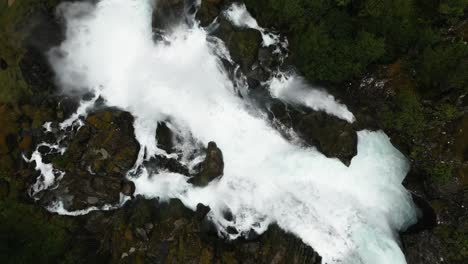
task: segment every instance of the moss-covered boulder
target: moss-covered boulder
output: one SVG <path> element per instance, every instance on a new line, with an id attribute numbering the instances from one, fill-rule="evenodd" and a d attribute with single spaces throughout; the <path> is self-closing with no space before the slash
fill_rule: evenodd
<path id="1" fill-rule="evenodd" d="M 302 137 L 308 143 L 315 147 L 324 154 L 329 157 L 335 157 L 339 159 L 348 166 L 351 160 L 357 153 L 357 134 L 353 129 L 352 124 L 323 112 L 313 112 L 301 117 L 296 127 L 296 130 Z"/>
<path id="2" fill-rule="evenodd" d="M 258 30 L 254 29 L 246 28 L 237 28 L 230 23 L 225 17 L 220 17 L 219 21 L 219 26 L 213 34 L 223 40 L 229 51 L 231 55 L 233 61 L 240 65 L 244 73 L 248 73 L 251 69 L 252 66 L 257 59 L 260 46 L 262 38 L 261 34 Z"/>

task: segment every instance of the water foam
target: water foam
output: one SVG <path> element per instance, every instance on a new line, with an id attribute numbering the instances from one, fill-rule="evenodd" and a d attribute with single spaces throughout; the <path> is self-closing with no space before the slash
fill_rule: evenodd
<path id="1" fill-rule="evenodd" d="M 334 97 L 323 90 L 313 88 L 308 84 L 304 78 L 295 74 L 281 74 L 274 77 L 269 81 L 269 87 L 271 95 L 276 98 L 280 99 L 291 104 L 303 105 L 315 110 L 325 111 L 329 114 L 337 117 L 352 123 L 355 121 L 355 117 L 348 109 L 345 105 L 336 102 Z"/>
<path id="2" fill-rule="evenodd" d="M 149 197 L 180 198 L 187 207 L 194 208 L 201 202 L 211 207 L 210 217 L 218 226 L 221 234 L 227 235 L 226 228 L 233 225 L 242 235 L 253 229 L 260 233 L 272 222 L 297 235 L 321 254 L 325 263 L 406 263 L 399 246 L 396 231 L 403 228 L 416 218 L 410 197 L 401 184 L 408 169 L 406 159 L 391 145 L 387 136 L 381 132 L 362 131 L 358 133 L 358 153 L 348 168 L 336 159 L 329 159 L 312 148 L 304 148 L 286 140 L 272 127 L 261 113 L 253 111 L 237 95 L 217 55 L 224 48 L 207 41 L 207 33 L 196 25 L 192 27 L 180 25 L 165 37 L 165 41 L 154 43 L 151 26 L 152 5 L 150 1 L 102 0 L 94 6 L 84 3 L 63 3 L 59 9 L 66 22 L 66 41 L 49 54 L 60 83 L 67 90 L 91 90 L 105 99 L 107 105 L 118 107 L 130 112 L 135 118 L 135 134 L 143 150 L 141 160 L 157 153 L 155 134 L 158 121 L 170 120 L 170 125 L 186 136 L 176 145 L 183 153 L 190 153 L 194 143 L 206 145 L 210 141 L 215 141 L 223 152 L 225 168 L 223 177 L 204 188 L 196 188 L 189 184 L 185 176 L 169 172 L 153 175 L 143 168 L 134 180 L 139 194 Z M 329 96 L 324 104 L 321 98 L 311 105 L 323 103 L 324 110 L 352 121 L 351 115 Z M 296 97 L 306 90 L 286 96 L 284 100 L 308 105 L 308 101 L 301 101 Z M 231 222 L 222 217 L 225 210 L 231 211 L 234 217 Z M 281 96 L 281 88 L 273 88 Z M 283 89 L 293 89 L 289 84 Z"/>

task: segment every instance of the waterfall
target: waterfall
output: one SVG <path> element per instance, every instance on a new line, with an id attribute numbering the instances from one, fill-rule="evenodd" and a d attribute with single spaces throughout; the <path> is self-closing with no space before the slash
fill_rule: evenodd
<path id="1" fill-rule="evenodd" d="M 252 232 L 263 233 L 271 222 L 294 234 L 313 247 L 323 258 L 323 263 L 349 263 L 387 264 L 406 263 L 399 245 L 397 232 L 415 220 L 416 213 L 410 196 L 401 183 L 409 169 L 406 158 L 391 145 L 389 138 L 382 132 L 358 131 L 358 152 L 348 168 L 337 159 L 328 158 L 314 148 L 299 145 L 284 138 L 271 124 L 266 115 L 239 96 L 221 60 L 230 57 L 222 41 L 214 41 L 207 31 L 196 23 L 189 25 L 183 23 L 162 34 L 162 38 L 155 40 L 151 24 L 154 5 L 148 0 L 102 0 L 95 4 L 78 2 L 61 4 L 58 9 L 66 24 L 66 40 L 49 54 L 59 84 L 65 92 L 70 91 L 92 92 L 104 99 L 106 105 L 130 112 L 135 118 L 135 135 L 142 148 L 133 172 L 128 177 L 135 182 L 137 194 L 164 199 L 179 198 L 187 207 L 195 209 L 199 202 L 211 207 L 209 217 L 216 225 L 220 234 L 234 239 Z M 144 167 L 143 162 L 155 155 L 170 155 L 156 146 L 156 129 L 159 121 L 165 121 L 175 128 L 181 140 L 176 142 L 177 158 L 188 163 L 201 157 L 193 157 L 194 142 L 204 145 L 213 140 L 224 153 L 224 176 L 205 187 L 195 187 L 188 182 L 187 176 L 167 171 L 152 172 Z M 324 91 L 312 90 L 300 76 L 289 76 L 285 73 L 267 83 L 272 95 L 286 102 L 321 110 L 351 122 L 355 119 L 346 107 Z M 231 8 L 233 23 L 262 31 L 264 45 L 273 45 L 278 41 L 240 7 Z M 83 109 L 63 126 L 69 126 L 89 109 Z M 52 168 L 47 166 L 48 176 L 46 185 L 50 185 Z M 227 210 L 233 214 L 232 220 L 222 217 Z M 235 235 L 226 230 L 232 226 L 238 231 Z M 244 25 L 235 19 L 245 19 L 248 23 Z"/>

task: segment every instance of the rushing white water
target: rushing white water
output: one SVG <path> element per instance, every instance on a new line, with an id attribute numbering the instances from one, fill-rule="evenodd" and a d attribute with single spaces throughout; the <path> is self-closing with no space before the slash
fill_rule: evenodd
<path id="1" fill-rule="evenodd" d="M 322 90 L 315 89 L 308 85 L 304 78 L 294 74 L 290 75 L 281 74 L 280 76 L 272 78 L 269 82 L 269 87 L 271 95 L 284 101 L 292 104 L 303 105 L 311 108 L 315 110 L 321 110 L 327 112 L 328 114 L 336 116 L 351 123 L 355 121 L 354 115 L 349 111 L 345 105 L 336 102 L 334 97 Z"/>
<path id="2" fill-rule="evenodd" d="M 358 132 L 358 153 L 348 168 L 336 159 L 327 158 L 313 148 L 304 148 L 286 140 L 274 129 L 260 112 L 253 112 L 235 92 L 218 56 L 224 48 L 221 42 L 207 42 L 207 33 L 196 25 L 192 27 L 180 25 L 165 36 L 165 41 L 154 43 L 151 25 L 152 5 L 150 1 L 114 0 L 102 0 L 95 6 L 85 3 L 64 3 L 58 9 L 66 22 L 66 40 L 49 54 L 59 82 L 65 90 L 90 90 L 102 96 L 108 105 L 129 111 L 135 118 L 135 134 L 142 148 L 138 162 L 162 151 L 156 147 L 155 133 L 158 121 L 170 120 L 170 124 L 184 139 L 175 146 L 183 152 L 190 152 L 196 142 L 204 145 L 214 140 L 223 152 L 225 167 L 223 177 L 204 188 L 196 188 L 189 184 L 185 176 L 169 172 L 152 175 L 145 169 L 134 179 L 138 193 L 149 197 L 180 198 L 190 209 L 201 203 L 211 206 L 210 216 L 223 235 L 227 226 L 234 226 L 242 235 L 252 229 L 262 233 L 272 221 L 295 234 L 318 251 L 326 263 L 406 263 L 398 244 L 396 231 L 405 227 L 415 219 L 415 212 L 409 195 L 401 184 L 408 168 L 405 158 L 391 145 L 387 136 L 381 132 Z M 284 100 L 327 111 L 351 122 L 355 119 L 346 108 L 327 96 L 308 94 L 312 99 L 315 95 L 326 100 L 302 100 L 305 91 L 284 92 L 291 86 L 278 82 L 272 89 Z M 229 222 L 222 216 L 224 210 L 230 210 L 235 218 Z M 57 211 L 63 210 L 58 204 Z"/>
<path id="3" fill-rule="evenodd" d="M 287 46 L 287 42 L 283 43 L 280 42 L 279 35 L 267 31 L 263 28 L 259 26 L 257 22 L 251 15 L 246 8 L 245 4 L 241 3 L 232 3 L 229 7 L 224 13 L 227 18 L 232 22 L 234 26 L 254 29 L 258 30 L 262 34 L 263 44 L 264 46 L 268 46 L 281 44 L 285 49 Z"/>

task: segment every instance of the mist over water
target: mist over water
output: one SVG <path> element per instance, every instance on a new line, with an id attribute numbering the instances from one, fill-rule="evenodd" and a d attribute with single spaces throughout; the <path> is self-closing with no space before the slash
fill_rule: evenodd
<path id="1" fill-rule="evenodd" d="M 66 40 L 49 54 L 59 83 L 65 91 L 91 91 L 105 99 L 106 104 L 128 111 L 135 117 L 135 135 L 141 146 L 140 156 L 136 163 L 138 175 L 132 176 L 138 193 L 149 197 L 180 198 L 186 206 L 194 209 L 199 202 L 212 208 L 209 216 L 218 226 L 220 234 L 234 238 L 255 230 L 260 233 L 265 231 L 270 223 L 276 222 L 282 228 L 297 235 L 323 256 L 323 263 L 406 263 L 398 243 L 397 231 L 404 228 L 415 220 L 416 216 L 410 196 L 401 184 L 408 170 L 407 160 L 391 144 L 387 136 L 381 132 L 362 131 L 358 133 L 358 154 L 347 167 L 337 159 L 329 159 L 313 148 L 305 148 L 290 142 L 271 126 L 263 112 L 253 110 L 237 94 L 219 56 L 228 56 L 221 41 L 208 41 L 207 32 L 196 24 L 192 26 L 180 25 L 164 36 L 163 41 L 154 41 L 151 25 L 153 6 L 152 1 L 103 0 L 94 5 L 87 3 L 64 3 L 57 10 L 66 21 Z M 204 188 L 193 187 L 185 176 L 170 172 L 163 172 L 153 175 L 141 165 L 143 160 L 165 152 L 156 147 L 156 129 L 159 121 L 167 121 L 181 139 L 176 145 L 180 161 L 192 162 L 189 155 L 198 145 L 206 145 L 210 141 L 215 141 L 223 153 L 225 166 L 223 177 Z M 350 122 L 354 121 L 353 114 L 324 91 L 311 91 L 300 77 L 287 80 L 273 80 L 270 84 L 270 93 L 284 101 L 326 111 Z M 225 230 L 232 225 L 241 233 L 231 236 Z M 226 209 L 233 213 L 233 221 L 222 218 Z"/>

